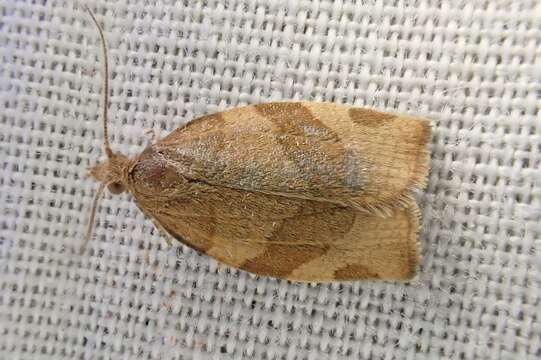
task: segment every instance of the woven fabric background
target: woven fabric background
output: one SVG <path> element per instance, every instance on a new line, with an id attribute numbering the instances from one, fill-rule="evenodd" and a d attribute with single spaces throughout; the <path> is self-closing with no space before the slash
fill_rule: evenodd
<path id="1" fill-rule="evenodd" d="M 474 1 L 428 0 L 244 1 L 104 0 L 90 5 L 104 27 L 110 50 L 110 115 L 113 149 L 134 157 L 150 142 L 144 130 L 153 129 L 163 135 L 201 114 L 247 104 L 282 99 L 330 101 L 417 115 L 432 120 L 431 169 L 428 188 L 416 195 L 423 210 L 422 248 L 423 260 L 416 280 L 408 284 L 376 282 L 300 284 L 254 276 L 225 267 L 180 245 L 168 250 L 162 237 L 127 195 L 106 195 L 99 208 L 94 238 L 83 256 L 76 252 L 84 238 L 91 200 L 98 185 L 85 176 L 87 167 L 103 159 L 100 107 L 100 51 L 98 35 L 86 11 L 70 0 L 0 0 L 0 349 L 0 359 L 518 359 L 541 358 L 541 6 L 539 1 Z"/>

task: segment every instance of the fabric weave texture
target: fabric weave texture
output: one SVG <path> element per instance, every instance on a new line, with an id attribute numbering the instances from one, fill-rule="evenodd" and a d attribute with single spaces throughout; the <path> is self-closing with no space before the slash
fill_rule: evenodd
<path id="1" fill-rule="evenodd" d="M 110 131 L 113 150 L 135 157 L 150 141 L 144 130 L 153 129 L 161 136 L 201 114 L 273 100 L 302 100 L 335 102 L 424 117 L 432 121 L 431 168 L 427 189 L 416 193 L 423 215 L 420 239 L 423 257 L 417 278 L 410 283 L 364 282 L 325 284 L 301 284 L 255 276 L 226 267 L 179 244 L 168 250 L 161 235 L 127 195 L 105 195 L 100 204 L 93 238 L 84 254 L 79 254 L 97 184 L 86 176 L 87 168 L 104 159 L 100 109 L 101 53 L 98 34 L 81 3 L 65 0 L 0 0 L 0 359 L 532 359 L 541 359 L 541 5 L 540 1 L 468 1 L 432 0 L 240 1 L 106 0 L 88 3 L 105 29 L 110 58 Z"/>

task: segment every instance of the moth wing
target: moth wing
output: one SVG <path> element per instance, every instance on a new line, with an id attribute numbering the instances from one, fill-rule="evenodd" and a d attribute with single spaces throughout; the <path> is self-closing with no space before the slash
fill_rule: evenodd
<path id="1" fill-rule="evenodd" d="M 257 213 L 253 213 L 250 204 L 264 204 L 249 197 L 244 205 L 237 201 L 238 206 L 232 205 L 230 195 L 217 195 L 223 202 L 222 208 L 214 199 L 205 202 L 205 208 L 197 207 L 196 203 L 203 204 L 198 200 L 173 201 L 159 211 L 151 213 L 155 220 L 171 235 L 184 244 L 227 265 L 259 275 L 298 281 L 321 282 L 377 279 L 390 280 L 407 280 L 413 277 L 418 261 L 418 209 L 413 201 L 406 208 L 394 208 L 388 217 L 379 217 L 334 204 L 292 199 L 278 199 L 274 196 L 251 194 L 261 200 L 265 196 L 269 206 L 262 205 Z"/>
<path id="2" fill-rule="evenodd" d="M 407 203 L 411 190 L 424 185 L 428 167 L 428 153 L 426 149 L 430 134 L 430 126 L 426 120 L 374 111 L 367 109 L 327 103 L 302 103 L 285 102 L 262 104 L 238 108 L 201 117 L 176 130 L 152 147 L 171 163 L 187 178 L 236 189 L 331 202 L 355 207 L 359 210 L 384 210 Z"/>

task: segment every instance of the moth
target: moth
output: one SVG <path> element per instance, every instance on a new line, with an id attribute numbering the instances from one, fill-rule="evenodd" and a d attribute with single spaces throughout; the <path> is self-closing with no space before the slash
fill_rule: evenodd
<path id="1" fill-rule="evenodd" d="M 429 155 L 427 147 L 431 132 L 428 120 L 337 104 L 309 102 L 275 102 L 241 107 L 200 117 L 179 128 L 150 145 L 138 157 L 132 158 L 113 152 L 109 143 L 107 124 L 108 90 L 107 48 L 103 31 L 92 12 L 87 9 L 100 34 L 104 63 L 103 100 L 104 148 L 108 160 L 91 168 L 89 173 L 101 184 L 95 196 L 87 238 L 91 235 L 97 201 L 106 187 L 113 194 L 129 191 L 140 209 L 165 233 L 197 251 L 208 255 L 227 265 L 256 274 L 295 281 L 320 282 L 372 279 L 407 280 L 414 276 L 419 260 L 419 211 L 411 192 L 426 184 Z"/>

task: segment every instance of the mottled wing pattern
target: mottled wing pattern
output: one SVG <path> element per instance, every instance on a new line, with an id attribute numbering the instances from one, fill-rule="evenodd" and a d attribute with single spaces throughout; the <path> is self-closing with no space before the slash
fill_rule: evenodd
<path id="1" fill-rule="evenodd" d="M 422 185 L 426 176 L 428 156 L 426 150 L 430 130 L 426 121 L 364 109 L 321 103 L 271 103 L 236 109 L 199 118 L 146 149 L 129 167 L 127 186 L 141 208 L 168 232 L 183 243 L 228 265 L 257 274 L 300 281 L 331 281 L 369 279 L 408 279 L 412 277 L 417 263 L 418 251 L 417 243 L 418 213 L 416 205 L 409 195 L 412 188 Z M 378 210 L 384 210 L 388 216 L 380 218 Z"/>
<path id="2" fill-rule="evenodd" d="M 306 215 L 300 215 L 258 223 L 242 221 L 246 227 L 239 231 L 238 224 L 218 217 L 199 218 L 194 216 L 172 217 L 161 215 L 157 217 L 164 228 L 174 237 L 189 247 L 206 254 L 227 265 L 259 275 L 298 281 L 310 281 L 317 282 L 377 279 L 394 280 L 407 280 L 413 277 L 418 260 L 417 234 L 418 222 L 414 214 L 406 209 L 395 210 L 389 218 L 385 218 L 364 214 L 348 208 L 338 208 L 328 204 L 328 211 Z M 220 230 L 213 230 L 205 225 L 211 223 Z"/>
<path id="3" fill-rule="evenodd" d="M 192 183 L 190 190 L 191 194 L 172 194 L 161 198 L 159 207 L 154 206 L 153 199 L 142 192 L 133 191 L 139 206 L 150 215 L 171 235 L 189 247 L 213 257 L 227 265 L 260 275 L 299 281 L 332 281 L 370 279 L 390 279 L 405 280 L 413 277 L 418 255 L 417 239 L 418 220 L 416 207 L 413 202 L 406 209 L 396 209 L 386 218 L 371 215 L 332 203 L 235 190 L 228 191 L 201 183 Z"/>
<path id="4" fill-rule="evenodd" d="M 428 158 L 426 148 L 430 133 L 428 121 L 419 119 L 329 103 L 287 103 L 270 103 L 239 108 L 202 117 L 176 130 L 156 144 L 155 148 L 174 164 L 180 172 L 190 179 L 238 189 L 318 200 L 323 200 L 355 207 L 360 210 L 388 209 L 406 202 L 412 189 L 423 185 L 426 177 Z"/>

